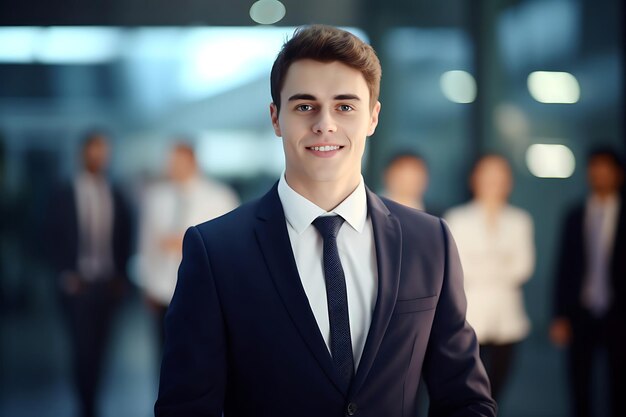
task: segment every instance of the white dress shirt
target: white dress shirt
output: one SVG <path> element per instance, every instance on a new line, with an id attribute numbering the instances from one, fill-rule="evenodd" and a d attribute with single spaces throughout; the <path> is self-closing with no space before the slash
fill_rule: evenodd
<path id="1" fill-rule="evenodd" d="M 611 304 L 610 275 L 610 264 L 613 253 L 615 230 L 616 232 L 621 201 L 618 195 L 613 195 L 602 201 L 593 196 L 588 199 L 585 208 L 585 227 L 584 231 L 587 243 L 587 270 L 585 274 L 581 298 L 582 304 L 598 316 L 602 316 L 609 308 Z M 598 224 L 594 224 L 593 215 L 602 215 L 602 222 L 598 230 L 592 230 Z M 593 271 L 591 266 L 600 267 L 600 271 Z M 592 265 L 593 261 L 602 263 L 600 265 Z M 601 259 L 593 259 L 593 255 L 601 257 Z M 598 241 L 592 241 L 595 236 Z M 591 245 L 598 245 L 591 249 Z M 597 251 L 592 255 L 591 251 Z"/>
<path id="2" fill-rule="evenodd" d="M 83 280 L 90 281 L 105 279 L 110 279 L 114 271 L 113 244 L 114 205 L 112 193 L 105 177 L 94 175 L 85 171 L 77 176 L 74 185 L 77 208 L 79 239 L 78 262 L 78 272 Z"/>
<path id="3" fill-rule="evenodd" d="M 327 215 L 338 215 L 345 219 L 337 237 L 338 250 L 346 281 L 351 336 L 355 367 L 358 367 L 368 333 L 377 297 L 377 265 L 372 224 L 368 215 L 366 194 L 363 178 L 353 193 L 332 211 L 327 212 L 293 190 L 287 183 L 283 173 L 278 184 L 278 192 L 285 214 L 288 232 L 293 252 L 302 284 L 320 331 L 330 352 L 330 331 L 326 287 L 323 270 L 323 239 L 312 223 L 317 217 Z"/>
<path id="4" fill-rule="evenodd" d="M 487 222 L 487 215 L 480 205 L 474 202 L 451 209 L 445 216 L 457 245 L 464 273 L 464 284 L 467 300 L 467 320 L 474 329 L 481 344 L 488 343 L 504 344 L 520 341 L 529 333 L 530 323 L 525 310 L 521 285 L 531 277 L 534 269 L 535 256 L 533 224 L 532 219 L 526 211 L 509 205 L 503 208 L 496 221 L 495 227 L 491 229 Z"/>
<path id="5" fill-rule="evenodd" d="M 181 186 L 172 182 L 165 182 L 154 185 L 146 191 L 142 207 L 139 237 L 139 283 L 150 297 L 164 305 L 169 305 L 174 292 L 177 280 L 177 272 L 183 254 L 164 250 L 161 246 L 162 239 L 174 236 L 182 236 L 188 227 L 210 220 L 230 211 L 239 205 L 238 197 L 230 188 L 217 182 L 196 176 Z"/>

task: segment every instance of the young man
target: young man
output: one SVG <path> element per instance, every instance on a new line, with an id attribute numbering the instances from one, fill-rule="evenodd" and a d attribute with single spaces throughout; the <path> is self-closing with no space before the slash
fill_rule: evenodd
<path id="1" fill-rule="evenodd" d="M 287 167 L 279 181 L 265 196 L 217 219 L 187 230 L 177 288 L 166 318 L 166 340 L 159 396 L 155 408 L 156 416 L 325 416 L 360 415 L 373 417 L 415 415 L 417 408 L 417 391 L 421 373 L 428 386 L 433 416 L 494 416 L 496 407 L 489 394 L 489 384 L 479 358 L 476 337 L 466 322 L 461 268 L 455 246 L 446 225 L 436 218 L 377 197 L 364 186 L 361 174 L 361 161 L 367 136 L 372 135 L 378 122 L 380 65 L 373 49 L 346 31 L 324 26 L 301 27 L 283 47 L 272 68 L 270 117 L 277 136 L 282 137 Z"/>

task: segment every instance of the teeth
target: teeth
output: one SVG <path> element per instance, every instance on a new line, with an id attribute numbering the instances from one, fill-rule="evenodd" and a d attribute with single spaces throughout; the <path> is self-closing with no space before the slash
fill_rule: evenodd
<path id="1" fill-rule="evenodd" d="M 340 146 L 334 145 L 332 146 L 314 146 L 309 149 L 311 149 L 317 151 L 327 152 L 330 151 L 337 150 L 341 147 Z"/>

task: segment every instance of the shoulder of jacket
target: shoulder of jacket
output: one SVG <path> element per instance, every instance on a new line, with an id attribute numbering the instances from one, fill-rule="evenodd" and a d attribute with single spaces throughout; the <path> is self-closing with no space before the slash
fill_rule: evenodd
<path id="1" fill-rule="evenodd" d="M 220 232 L 234 234 L 247 228 L 252 227 L 252 223 L 256 216 L 259 200 L 254 200 L 238 207 L 227 213 L 200 224 L 196 226 L 201 233 L 201 234 L 205 232 L 212 233 Z"/>
<path id="2" fill-rule="evenodd" d="M 403 229 L 414 230 L 424 230 L 424 228 L 440 227 L 441 220 L 440 218 L 417 209 L 411 208 L 395 202 L 384 197 L 380 197 L 383 202 L 393 216 L 397 218 Z"/>

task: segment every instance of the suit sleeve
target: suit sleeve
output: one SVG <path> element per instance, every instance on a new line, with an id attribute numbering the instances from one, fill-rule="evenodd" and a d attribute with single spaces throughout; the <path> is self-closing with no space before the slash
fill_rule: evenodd
<path id="1" fill-rule="evenodd" d="M 166 340 L 164 350 L 158 399 L 155 405 L 155 417 L 220 417 L 222 413 L 226 380 L 226 345 L 220 304 L 206 249 L 197 227 L 191 227 L 186 233 L 183 242 L 183 258 L 179 269 L 177 286 L 165 320 Z"/>
<path id="2" fill-rule="evenodd" d="M 441 220 L 445 249 L 445 268 L 443 282 L 432 328 L 424 365 L 423 374 L 430 396 L 430 404 L 429 417 L 448 416 L 496 416 L 496 405 L 490 395 L 490 385 L 479 355 L 477 339 L 473 330 L 466 321 L 466 301 L 464 292 L 462 268 L 456 246 L 445 222 Z"/>

